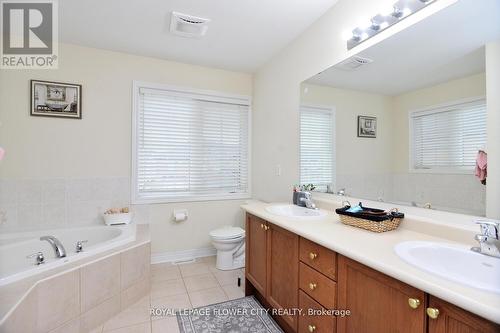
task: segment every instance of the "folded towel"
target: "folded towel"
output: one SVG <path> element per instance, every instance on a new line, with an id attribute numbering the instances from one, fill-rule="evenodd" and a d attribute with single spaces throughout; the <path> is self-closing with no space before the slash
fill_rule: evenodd
<path id="1" fill-rule="evenodd" d="M 354 213 L 358 213 L 363 211 L 363 207 L 362 209 L 361 205 L 356 205 L 358 206 L 354 206 L 346 210 L 347 212 Z"/>
<path id="2" fill-rule="evenodd" d="M 481 182 L 484 185 L 486 185 L 487 171 L 487 153 L 482 150 L 479 150 L 476 158 L 476 162 L 475 175 Z"/>

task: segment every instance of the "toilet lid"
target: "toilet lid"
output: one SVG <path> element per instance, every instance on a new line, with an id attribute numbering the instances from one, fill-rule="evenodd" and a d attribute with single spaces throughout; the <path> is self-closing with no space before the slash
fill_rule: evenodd
<path id="1" fill-rule="evenodd" d="M 227 226 L 229 227 L 225 227 L 218 229 L 214 230 L 210 232 L 210 236 L 215 239 L 229 239 L 238 238 L 244 235 L 245 234 L 245 230 L 241 228 L 237 227 L 233 227 Z"/>

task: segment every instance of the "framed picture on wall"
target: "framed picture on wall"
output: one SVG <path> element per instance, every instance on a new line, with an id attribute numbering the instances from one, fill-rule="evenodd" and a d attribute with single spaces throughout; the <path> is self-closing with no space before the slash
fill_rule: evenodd
<path id="1" fill-rule="evenodd" d="M 368 116 L 358 116 L 358 132 L 357 136 L 360 137 L 372 138 L 376 138 L 377 126 L 377 119 L 376 117 Z"/>
<path id="2" fill-rule="evenodd" d="M 41 116 L 67 118 L 82 119 L 81 98 L 82 85 L 74 84 L 46 81 L 31 80 L 31 93 L 30 116 Z"/>

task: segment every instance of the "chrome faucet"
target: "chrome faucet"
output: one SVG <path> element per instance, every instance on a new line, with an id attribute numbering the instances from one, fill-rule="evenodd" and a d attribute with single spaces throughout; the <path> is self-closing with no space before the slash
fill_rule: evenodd
<path id="1" fill-rule="evenodd" d="M 474 239 L 479 242 L 480 246 L 478 247 L 472 247 L 471 250 L 479 253 L 495 257 L 500 257 L 500 242 L 499 237 L 500 223 L 492 221 L 484 220 L 477 220 L 476 223 L 480 225 L 481 234 L 477 234 Z"/>
<path id="2" fill-rule="evenodd" d="M 301 192 L 302 195 L 300 196 L 299 201 L 299 202 L 304 204 L 306 208 L 311 209 L 318 209 L 312 200 L 312 196 L 310 192 Z"/>
<path id="3" fill-rule="evenodd" d="M 339 190 L 336 194 L 340 196 L 345 196 L 346 194 L 346 190 L 347 189 L 343 188 Z"/>
<path id="4" fill-rule="evenodd" d="M 66 251 L 63 245 L 62 244 L 56 237 L 52 236 L 44 236 L 40 237 L 41 242 L 42 241 L 48 241 L 53 248 L 55 253 L 56 258 L 61 258 L 66 257 Z"/>

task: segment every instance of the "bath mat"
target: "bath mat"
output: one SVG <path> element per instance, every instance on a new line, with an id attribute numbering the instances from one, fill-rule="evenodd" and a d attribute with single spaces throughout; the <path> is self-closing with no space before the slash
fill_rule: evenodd
<path id="1" fill-rule="evenodd" d="M 238 333 L 242 332 L 249 333 L 284 333 L 281 329 L 257 300 L 252 296 L 242 298 L 197 308 L 192 310 L 187 310 L 177 313 L 177 319 L 181 333 Z"/>

